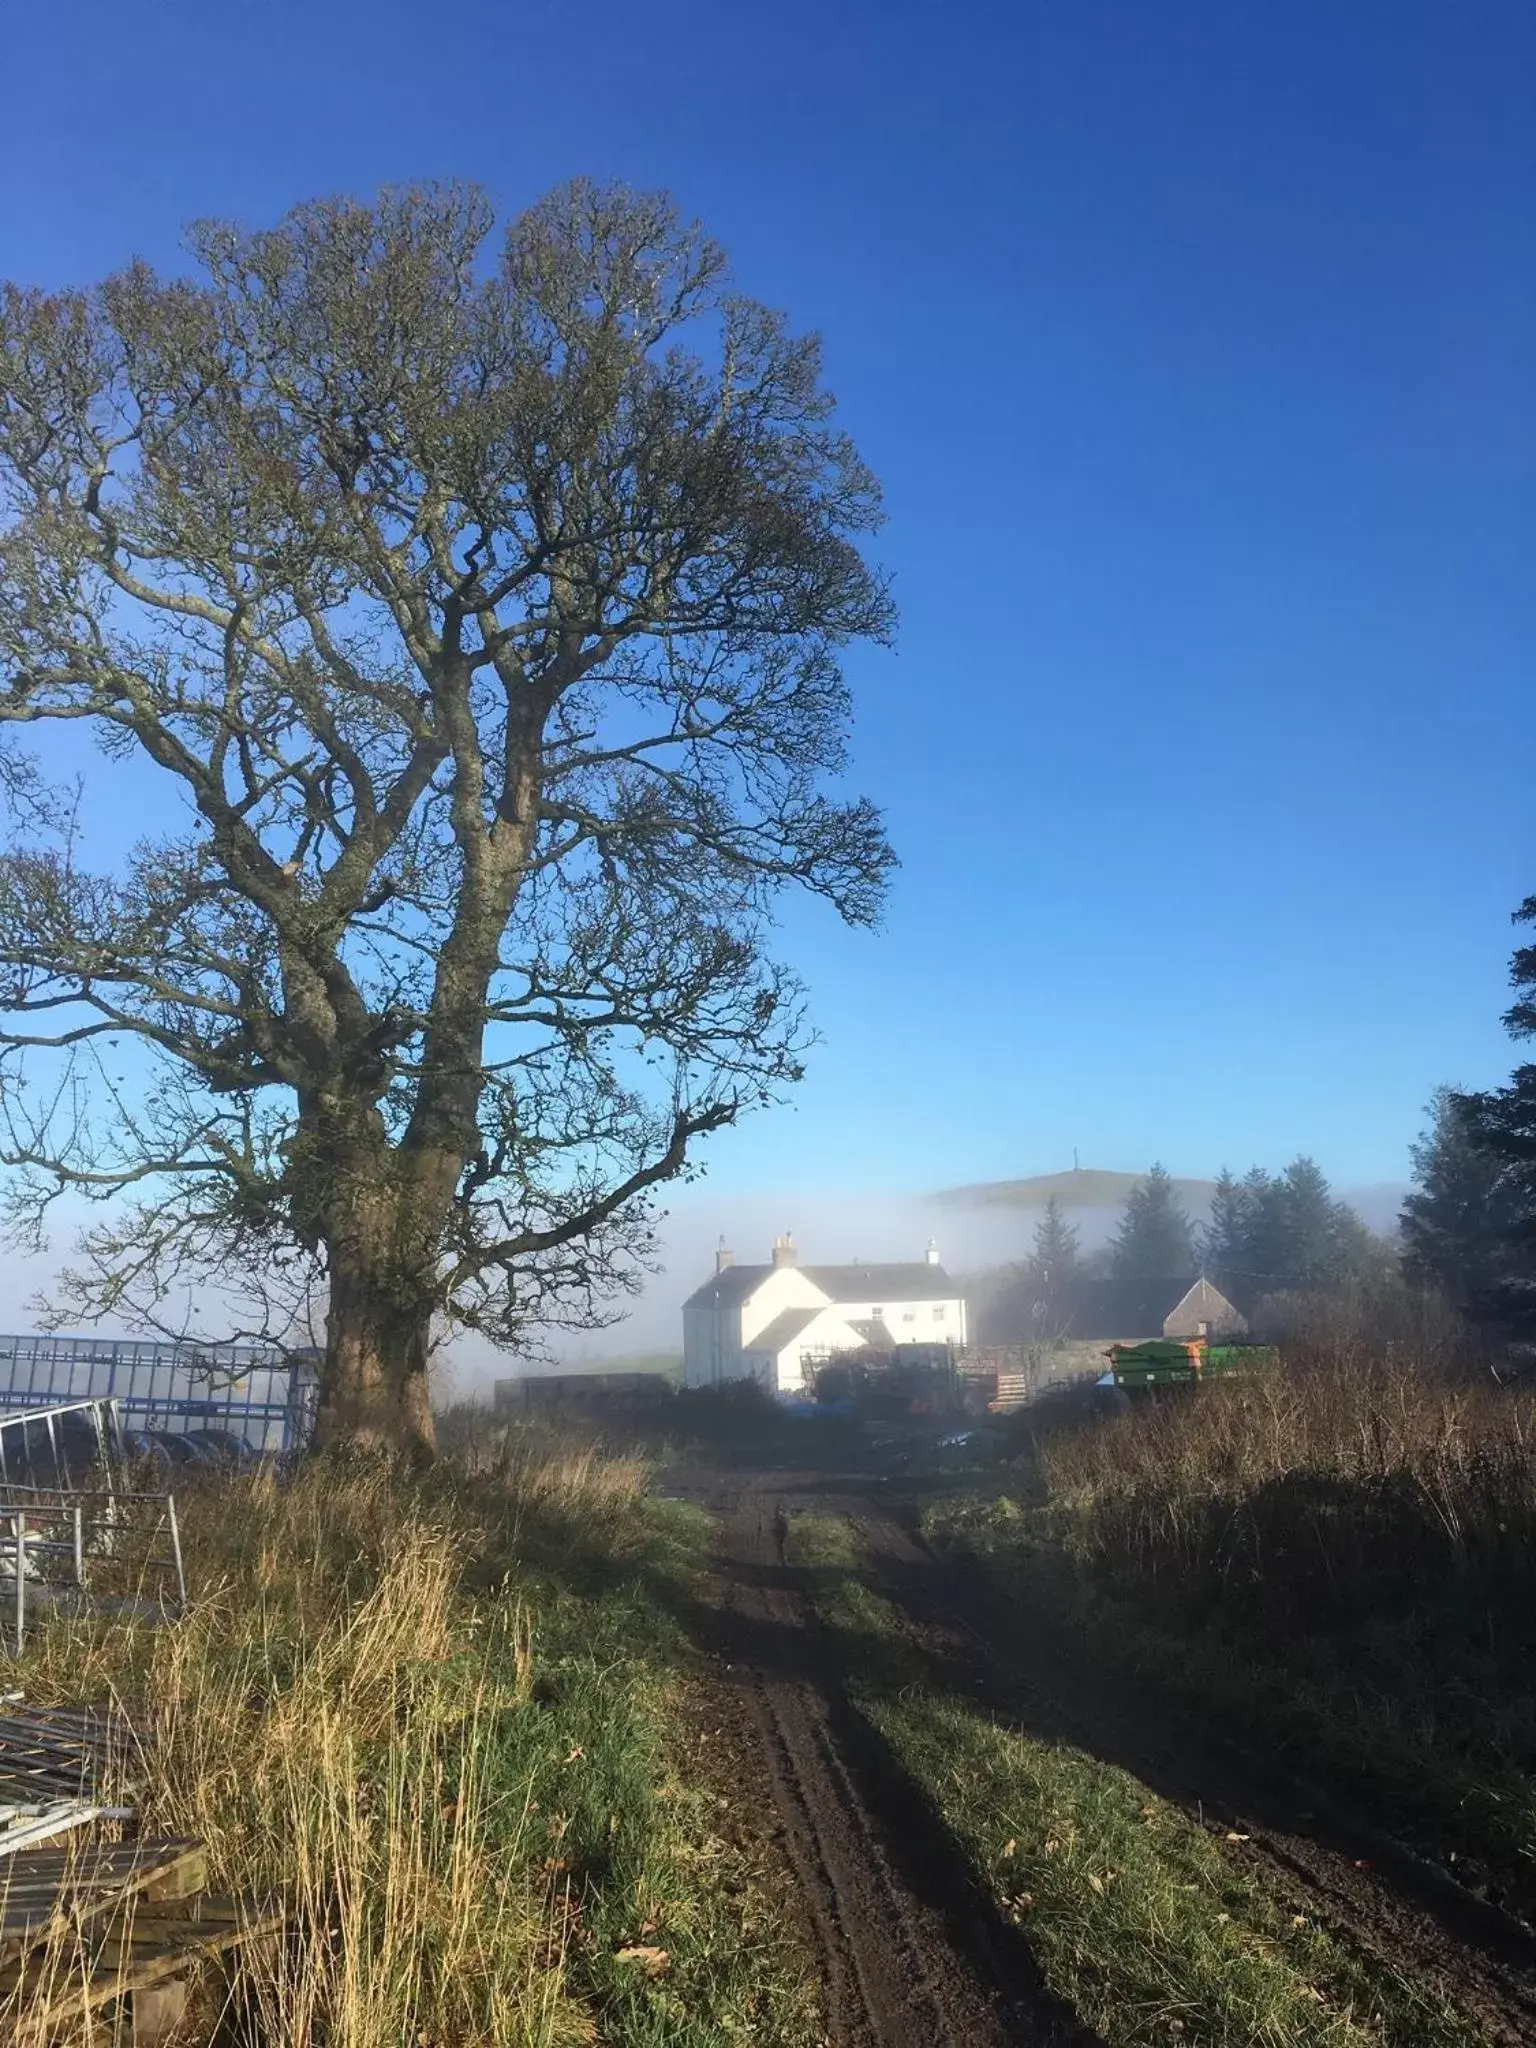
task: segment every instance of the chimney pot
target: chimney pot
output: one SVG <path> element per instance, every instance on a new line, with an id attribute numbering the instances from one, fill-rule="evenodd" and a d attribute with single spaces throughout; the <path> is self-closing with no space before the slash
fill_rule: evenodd
<path id="1" fill-rule="evenodd" d="M 925 1256 L 925 1263 L 931 1266 L 937 1266 L 939 1262 L 939 1255 L 936 1240 L 930 1239 L 927 1245 Z"/>
<path id="2" fill-rule="evenodd" d="M 776 1239 L 773 1247 L 772 1264 L 775 1269 L 797 1265 L 797 1252 L 792 1236 L 789 1232 L 785 1232 Z"/>
<path id="3" fill-rule="evenodd" d="M 725 1271 L 734 1264 L 734 1252 L 727 1247 L 723 1234 L 719 1240 L 715 1258 L 715 1265 L 717 1274 Z"/>

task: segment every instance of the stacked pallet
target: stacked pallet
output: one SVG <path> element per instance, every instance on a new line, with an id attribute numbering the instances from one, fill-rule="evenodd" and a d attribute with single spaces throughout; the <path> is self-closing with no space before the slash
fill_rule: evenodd
<path id="1" fill-rule="evenodd" d="M 989 1412 L 1007 1412 L 1025 1405 L 1037 1388 L 1034 1376 L 1022 1371 L 1010 1372 L 999 1371 L 996 1376 L 996 1392 L 992 1401 L 988 1403 Z"/>
<path id="2" fill-rule="evenodd" d="M 110 2037 L 140 2046 L 166 2039 L 184 2017 L 190 1972 L 198 1961 L 280 1927 L 281 1913 L 252 1901 L 207 1893 L 206 1852 L 196 1840 L 137 1836 L 132 1808 L 107 1803 L 109 1785 L 117 1798 L 131 1793 L 141 1746 L 125 1716 L 94 1708 L 31 1709 L 9 1703 L 0 1710 L 0 2036 L 20 2048 L 37 2048 L 98 2013 L 113 2020 Z"/>

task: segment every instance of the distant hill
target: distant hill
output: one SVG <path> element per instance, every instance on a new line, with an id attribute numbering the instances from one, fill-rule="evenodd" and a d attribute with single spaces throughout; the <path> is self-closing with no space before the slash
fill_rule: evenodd
<path id="1" fill-rule="evenodd" d="M 1119 1209 L 1142 1174 L 1089 1168 L 941 1190 L 933 1199 L 948 1207 L 969 1209 L 996 1208 L 1027 1210 L 1041 1210 L 1052 1197 L 1067 1208 Z M 1200 1179 L 1176 1179 L 1173 1185 L 1187 1207 L 1198 1211 L 1208 1207 L 1214 1192 L 1214 1182 Z"/>

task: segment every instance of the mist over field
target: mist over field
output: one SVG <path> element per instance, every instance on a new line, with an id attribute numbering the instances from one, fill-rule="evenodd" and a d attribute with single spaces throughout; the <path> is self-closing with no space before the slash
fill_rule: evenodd
<path id="1" fill-rule="evenodd" d="M 437 1399 L 484 1395 L 496 1377 L 681 1350 L 681 1304 L 712 1272 L 721 1237 L 739 1264 L 767 1263 L 775 1237 L 790 1232 L 804 1264 L 917 1261 L 933 1241 L 944 1268 L 961 1283 L 1026 1256 L 1044 1200 L 1054 1193 L 1087 1252 L 1107 1243 L 1118 1223 L 1123 1192 L 1138 1178 L 1134 1173 L 1085 1170 L 1075 1178 L 1092 1200 L 1071 1200 L 1073 1175 L 1066 1173 L 924 1193 L 864 1189 L 712 1193 L 705 1183 L 671 1205 L 659 1230 L 659 1264 L 632 1299 L 615 1303 L 616 1320 L 598 1330 L 546 1332 L 537 1355 L 508 1354 L 473 1336 L 457 1336 L 438 1354 Z M 47 1294 L 55 1269 L 67 1261 L 71 1231 L 61 1226 L 48 1260 L 11 1250 L 0 1252 L 0 1331 L 30 1331 L 40 1327 L 38 1301 Z M 1404 1194 L 1402 1183 L 1384 1182 L 1338 1191 L 1367 1224 L 1384 1234 L 1394 1227 Z M 1203 1180 L 1180 1181 L 1183 1203 L 1196 1223 L 1204 1220 Z M 100 1335 L 147 1335 L 121 1324 L 101 1327 Z M 204 1332 L 215 1335 L 215 1317 L 205 1309 Z"/>
<path id="2" fill-rule="evenodd" d="M 660 1232 L 661 1263 L 620 1321 L 600 1331 L 558 1334 L 549 1348 L 561 1362 L 587 1362 L 633 1354 L 681 1349 L 681 1302 L 714 1271 L 715 1251 L 722 1236 L 739 1264 L 768 1262 L 776 1235 L 791 1232 L 802 1263 L 816 1264 L 919 1260 L 932 1240 L 947 1271 L 961 1281 L 1026 1256 L 1044 1200 L 1070 1177 L 1058 1175 L 931 1194 L 825 1189 L 802 1193 L 712 1195 L 705 1187 L 672 1205 Z M 1102 1201 L 1061 1203 L 1086 1252 L 1109 1241 L 1120 1218 L 1120 1183 L 1133 1184 L 1135 1173 L 1094 1175 Z M 1373 1230 L 1387 1234 L 1395 1225 L 1405 1187 L 1389 1182 L 1338 1191 Z M 1196 1191 L 1208 1183 L 1184 1182 L 1183 1199 L 1194 1222 L 1203 1222 L 1207 1206 Z M 483 1371 L 525 1369 L 488 1359 Z M 463 1350 L 461 1370 L 470 1370 L 472 1353 Z"/>

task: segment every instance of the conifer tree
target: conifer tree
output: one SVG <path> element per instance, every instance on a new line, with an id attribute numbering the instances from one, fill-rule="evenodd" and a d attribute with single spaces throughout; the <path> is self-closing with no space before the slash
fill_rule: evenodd
<path id="1" fill-rule="evenodd" d="M 1145 1178 L 1134 1185 L 1128 1196 L 1119 1229 L 1111 1245 L 1111 1272 L 1115 1279 L 1159 1280 L 1189 1275 L 1196 1264 L 1193 1227 L 1165 1167 L 1154 1163 Z"/>

